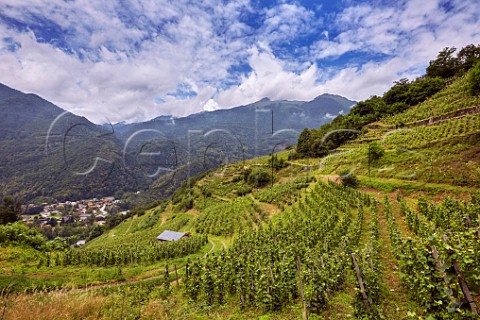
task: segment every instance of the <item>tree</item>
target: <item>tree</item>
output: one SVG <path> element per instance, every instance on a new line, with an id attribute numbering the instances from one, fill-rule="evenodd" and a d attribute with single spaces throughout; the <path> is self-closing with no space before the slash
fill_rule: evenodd
<path id="1" fill-rule="evenodd" d="M 248 183 L 253 186 L 256 187 L 261 187 L 267 184 L 271 181 L 271 176 L 269 172 L 262 168 L 257 168 L 252 171 L 252 172 L 248 177 Z"/>
<path id="2" fill-rule="evenodd" d="M 15 201 L 10 197 L 5 197 L 1 203 L 0 206 L 0 224 L 4 225 L 5 224 L 12 223 L 18 220 L 19 220 L 19 215 L 21 211 L 21 207 L 20 203 Z"/>
<path id="3" fill-rule="evenodd" d="M 47 220 L 47 224 L 53 227 L 55 227 L 57 224 L 57 220 L 55 218 L 51 217 L 51 218 Z"/>
<path id="4" fill-rule="evenodd" d="M 472 44 L 470 44 L 460 50 L 457 57 L 464 70 L 467 71 L 476 65 L 477 62 L 480 61 L 480 45 L 476 46 Z"/>
<path id="5" fill-rule="evenodd" d="M 377 120 L 382 116 L 383 116 L 386 109 L 386 103 L 381 97 L 373 96 L 368 99 L 360 102 L 355 105 L 351 110 L 349 114 L 345 118 L 345 123 L 347 124 L 347 128 L 360 130 L 363 126 L 369 123 L 373 122 Z M 352 121 L 354 115 L 359 116 L 356 121 Z"/>
<path id="6" fill-rule="evenodd" d="M 412 106 L 424 101 L 429 97 L 439 91 L 443 88 L 445 84 L 445 80 L 440 77 L 433 78 L 428 78 L 414 81 L 410 86 L 406 98 L 405 102 Z"/>
<path id="7" fill-rule="evenodd" d="M 100 225 L 96 225 L 91 231 L 88 236 L 87 241 L 89 241 L 103 234 L 103 233 L 105 229 L 104 227 Z"/>
<path id="8" fill-rule="evenodd" d="M 297 143 L 297 153 L 301 156 L 306 156 L 310 155 L 312 141 L 311 140 L 311 133 L 309 129 L 305 128 L 300 134 Z"/>
<path id="9" fill-rule="evenodd" d="M 449 78 L 455 75 L 459 68 L 460 63 L 458 58 L 453 56 L 454 52 L 456 51 L 456 47 L 446 47 L 440 52 L 435 60 L 431 60 L 426 70 L 426 76 L 430 78 L 440 77 L 443 78 Z"/>
<path id="10" fill-rule="evenodd" d="M 277 154 L 272 155 L 270 153 L 269 166 L 275 168 L 273 169 L 278 170 L 284 168 L 288 165 L 283 158 L 279 159 L 278 158 Z"/>
<path id="11" fill-rule="evenodd" d="M 360 116 L 364 116 L 369 115 L 374 113 L 374 105 L 375 104 L 371 103 L 371 99 L 367 99 L 367 100 L 359 102 L 352 108 L 350 113 L 353 114 L 359 115 Z"/>
<path id="12" fill-rule="evenodd" d="M 371 161 L 375 161 L 381 158 L 384 154 L 385 153 L 383 148 L 380 146 L 378 142 L 374 141 L 369 144 L 368 149 L 369 157 Z"/>
<path id="13" fill-rule="evenodd" d="M 384 101 L 389 105 L 400 102 L 404 102 L 406 101 L 406 97 L 409 90 L 410 83 L 409 83 L 408 79 L 404 78 L 398 81 L 394 81 L 395 85 L 388 90 L 383 96 Z"/>
<path id="14" fill-rule="evenodd" d="M 468 78 L 468 87 L 470 94 L 475 95 L 476 95 L 480 94 L 480 62 L 479 62 L 469 71 Z"/>

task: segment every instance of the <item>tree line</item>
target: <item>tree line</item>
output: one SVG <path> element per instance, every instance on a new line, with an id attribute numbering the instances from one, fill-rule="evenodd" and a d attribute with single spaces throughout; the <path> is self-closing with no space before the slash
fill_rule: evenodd
<path id="1" fill-rule="evenodd" d="M 443 89 L 452 77 L 457 77 L 468 73 L 469 90 L 472 95 L 480 94 L 480 45 L 470 44 L 463 48 L 455 55 L 456 47 L 447 47 L 441 51 L 435 59 L 431 60 L 424 75 L 412 81 L 405 78 L 395 81 L 393 86 L 381 96 L 373 96 L 356 104 L 347 115 L 339 115 L 331 122 L 323 125 L 317 129 L 311 129 L 305 128 L 298 137 L 296 152 L 291 155 L 292 158 L 313 157 L 323 157 L 349 140 L 358 137 L 365 125 L 376 121 L 386 116 L 401 113 L 413 106 L 424 101 L 439 91 Z M 396 125 L 402 127 L 403 122 Z"/>

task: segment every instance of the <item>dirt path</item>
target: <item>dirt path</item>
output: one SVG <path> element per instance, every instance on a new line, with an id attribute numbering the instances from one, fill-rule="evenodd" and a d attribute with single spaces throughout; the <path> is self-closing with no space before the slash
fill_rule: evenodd
<path id="1" fill-rule="evenodd" d="M 393 213 L 397 223 L 397 225 L 402 234 L 408 237 L 410 237 L 413 235 L 412 232 L 405 221 L 404 221 L 403 217 L 400 213 L 400 205 L 396 200 L 396 194 L 392 193 L 388 195 L 389 201 L 391 205 Z"/>
<path id="2" fill-rule="evenodd" d="M 387 318 L 398 316 L 400 314 L 406 314 L 413 309 L 419 308 L 411 301 L 410 301 L 408 292 L 401 284 L 398 262 L 394 255 L 392 242 L 389 235 L 387 221 L 386 217 L 383 211 L 383 207 L 380 205 L 378 214 L 380 237 L 380 256 L 384 269 L 384 274 L 386 289 L 386 295 L 384 298 L 384 302 L 382 305 L 382 309 Z M 395 217 L 399 226 L 403 221 L 396 211 Z"/>
<path id="3" fill-rule="evenodd" d="M 129 225 L 127 229 L 124 233 L 124 234 L 128 234 L 131 227 L 133 223 L 133 222 L 136 218 L 136 216 L 134 216 L 129 220 L 131 220 Z"/>
<path id="4" fill-rule="evenodd" d="M 203 256 L 204 258 L 210 253 L 214 250 L 215 246 L 215 243 L 210 239 L 208 239 L 209 243 L 213 244 L 212 245 L 211 249 Z"/>

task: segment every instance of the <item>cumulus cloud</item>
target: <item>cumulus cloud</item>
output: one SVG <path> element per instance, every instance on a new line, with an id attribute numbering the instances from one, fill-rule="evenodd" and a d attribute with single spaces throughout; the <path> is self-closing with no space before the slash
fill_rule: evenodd
<path id="1" fill-rule="evenodd" d="M 220 109 L 220 108 L 217 102 L 213 99 L 209 99 L 205 104 L 203 107 L 203 110 L 206 111 L 214 111 Z"/>
<path id="2" fill-rule="evenodd" d="M 140 121 L 167 114 L 178 116 L 247 104 L 263 98 L 295 100 L 310 100 L 325 92 L 340 94 L 359 101 L 375 94 L 381 94 L 396 80 L 403 77 L 413 78 L 422 74 L 430 59 L 446 46 L 462 47 L 479 39 L 479 14 L 474 1 L 452 0 L 447 7 L 440 1 L 409 0 L 386 6 L 375 6 L 367 2 L 347 6 L 338 11 L 327 12 L 324 6 L 308 8 L 297 2 L 283 1 L 277 4 L 263 7 L 248 0 L 223 1 L 213 0 L 199 3 L 183 0 L 174 1 L 142 0 L 115 1 L 3 0 L 0 9 L 0 82 L 23 91 L 36 93 L 66 109 L 99 123 L 109 121 Z"/>
<path id="3" fill-rule="evenodd" d="M 263 26 L 259 31 L 263 38 L 262 40 L 266 42 L 271 43 L 282 41 L 289 41 L 298 37 L 303 34 L 309 33 L 313 31 L 312 25 L 314 24 L 314 12 L 311 11 L 297 4 L 284 3 L 266 10 Z"/>
<path id="4" fill-rule="evenodd" d="M 311 51 L 319 60 L 326 59 L 335 59 L 347 53 L 354 53 L 358 59 L 345 67 L 337 68 L 337 72 L 322 81 L 320 86 L 324 88 L 360 101 L 374 94 L 382 94 L 391 86 L 393 81 L 406 77 L 412 79 L 423 74 L 429 61 L 435 58 L 439 51 L 448 46 L 460 48 L 472 43 L 477 44 L 480 35 L 479 26 L 480 20 L 475 1 L 450 1 L 451 8 L 445 8 L 440 1 L 409 0 L 397 7 L 374 7 L 369 4 L 362 4 L 346 8 L 335 16 L 334 28 L 336 35 L 327 39 L 322 39 L 312 44 Z M 377 61 L 372 56 L 381 56 Z"/>

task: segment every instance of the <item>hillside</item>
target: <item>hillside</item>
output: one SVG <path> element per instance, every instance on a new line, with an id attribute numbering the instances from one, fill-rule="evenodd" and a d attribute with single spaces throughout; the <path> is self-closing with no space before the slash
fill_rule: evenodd
<path id="1" fill-rule="evenodd" d="M 169 199 L 149 208 L 137 208 L 131 217 L 79 248 L 72 248 L 58 239 L 49 243 L 33 230 L 28 232 L 19 225 L 0 227 L 1 257 L 0 284 L 2 288 L 6 318 L 25 319 L 24 310 L 34 309 L 31 318 L 57 319 L 60 313 L 67 319 L 99 318 L 182 319 L 351 319 L 475 319 L 480 305 L 480 200 L 478 141 L 480 130 L 478 99 L 467 92 L 465 77 L 459 77 L 427 100 L 392 116 L 385 116 L 363 127 L 357 137 L 322 158 L 295 158 L 293 148 L 272 155 L 225 164 L 196 176 L 189 176 Z M 160 242 L 155 238 L 165 230 L 184 232 L 186 237 L 174 242 Z M 360 178 L 358 189 L 342 186 L 341 181 L 347 177 L 344 170 Z"/>
<path id="2" fill-rule="evenodd" d="M 314 127 L 330 120 L 329 116 L 347 112 L 354 102 L 340 96 L 324 95 L 310 102 L 271 101 L 266 98 L 254 104 L 231 109 L 200 113 L 181 118 L 175 118 L 163 116 L 143 123 L 98 126 L 84 118 L 69 113 L 36 95 L 23 93 L 0 84 L 0 111 L 3 116 L 0 120 L 0 196 L 13 195 L 25 202 L 31 201 L 44 202 L 48 199 L 73 200 L 113 195 L 119 198 L 126 192 L 142 191 L 141 197 L 131 196 L 132 200 L 141 203 L 171 196 L 174 190 L 187 178 L 223 164 L 267 154 L 274 148 L 278 151 L 288 145 L 294 144 L 300 131 L 305 127 Z"/>
<path id="3" fill-rule="evenodd" d="M 480 151 L 480 97 L 468 95 L 465 75 L 424 102 L 415 106 L 405 112 L 392 116 L 387 117 L 379 121 L 369 124 L 359 136 L 337 150 L 341 153 L 322 159 L 310 159 L 310 163 L 315 163 L 323 167 L 322 173 L 327 174 L 337 173 L 344 169 L 354 170 L 357 174 L 374 178 L 390 178 L 423 183 L 441 183 L 475 188 L 480 186 L 480 159 L 478 155 Z M 368 157 L 369 143 L 375 142 L 386 152 L 383 156 L 369 164 Z"/>
<path id="4" fill-rule="evenodd" d="M 151 209 L 141 211 L 81 248 L 50 251 L 9 245 L 1 249 L 3 264 L 0 279 L 7 292 L 20 292 L 15 298 L 4 296 L 8 318 L 21 318 L 26 306 L 35 306 L 33 318 L 50 318 L 66 304 L 65 318 L 74 319 L 92 318 L 193 319 L 299 319 L 308 314 L 310 319 L 340 319 L 369 317 L 373 319 L 464 319 L 473 316 L 472 310 L 480 306 L 478 265 L 480 261 L 479 213 L 478 157 L 471 156 L 465 165 L 455 167 L 450 163 L 457 157 L 475 153 L 478 147 L 479 120 L 474 108 L 478 101 L 463 94 L 464 79 L 460 78 L 441 92 L 404 113 L 372 123 L 357 138 L 327 157 L 287 160 L 294 150 L 285 151 L 269 156 L 222 165 L 219 169 L 191 178 L 175 191 L 172 198 Z M 338 186 L 338 173 L 344 168 L 353 170 L 361 182 L 359 190 Z M 165 230 L 183 231 L 191 236 L 173 243 L 158 243 L 155 237 Z M 368 165 L 368 144 L 376 140 L 386 154 Z M 424 123 L 425 117 L 412 117 L 416 110 L 429 109 L 436 120 Z M 405 119 L 404 128 L 394 129 L 398 119 Z M 420 161 L 428 155 L 434 162 Z M 452 100 L 444 101 L 451 95 L 458 95 Z"/>
<path id="5" fill-rule="evenodd" d="M 86 119 L 69 113 L 34 94 L 25 94 L 2 85 L 0 89 L 0 110 L 1 114 L 0 127 L 0 195 L 14 195 L 25 201 L 35 198 L 52 197 L 62 200 L 93 196 L 110 195 L 116 192 L 136 190 L 145 184 L 144 178 L 134 169 L 126 168 L 125 163 L 129 163 L 129 158 L 123 161 L 119 141 L 108 131 L 90 122 Z"/>

